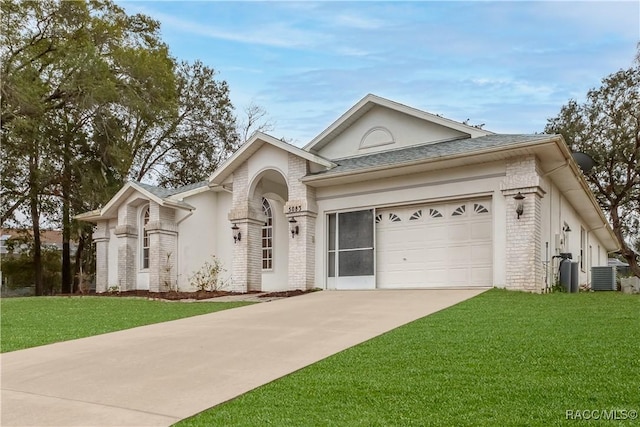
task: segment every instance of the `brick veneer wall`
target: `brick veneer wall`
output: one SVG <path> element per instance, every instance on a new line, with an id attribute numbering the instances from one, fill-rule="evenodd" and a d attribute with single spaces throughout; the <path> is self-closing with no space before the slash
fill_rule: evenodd
<path id="1" fill-rule="evenodd" d="M 109 234 L 108 220 L 104 221 L 99 221 L 93 234 L 93 240 L 96 245 L 96 293 L 102 293 L 108 291 L 108 269 L 109 255 L 108 251 L 110 235 Z"/>
<path id="2" fill-rule="evenodd" d="M 299 230 L 299 234 L 292 238 L 289 244 L 289 261 L 288 288 L 292 290 L 299 289 L 303 290 L 313 288 L 315 284 L 315 230 L 317 213 L 316 194 L 315 189 L 304 184 L 301 180 L 308 172 L 308 161 L 293 154 L 289 153 L 287 178 L 289 190 L 289 200 L 285 205 L 285 212 L 289 218 L 295 217 Z"/>
<path id="3" fill-rule="evenodd" d="M 138 253 L 137 248 L 138 235 L 137 222 L 137 208 L 128 204 L 124 204 L 119 207 L 118 212 L 118 224 L 115 229 L 115 234 L 118 239 L 118 286 L 121 291 L 133 290 L 136 289 L 136 257 Z"/>
<path id="4" fill-rule="evenodd" d="M 234 243 L 233 254 L 232 275 L 231 279 L 230 290 L 236 292 L 244 292 L 262 289 L 262 267 L 261 240 L 262 227 L 265 220 L 265 216 L 262 211 L 260 200 L 256 197 L 249 198 L 249 187 L 248 166 L 246 161 L 233 172 L 233 180 L 232 208 L 228 216 L 230 222 L 238 226 L 241 234 L 241 241 Z M 228 236 L 231 240 L 231 231 Z"/>
<path id="5" fill-rule="evenodd" d="M 262 290 L 262 266 L 261 235 L 265 217 L 262 211 L 261 194 L 250 194 L 248 168 L 246 161 L 233 172 L 233 182 L 232 208 L 228 216 L 231 223 L 237 225 L 241 234 L 241 242 L 234 243 L 231 287 L 232 291 L 243 292 L 257 290 Z M 294 217 L 297 222 L 299 234 L 289 240 L 288 263 L 289 268 L 287 287 L 291 289 L 311 289 L 315 284 L 314 278 L 315 262 L 315 224 L 317 212 L 314 189 L 303 184 L 301 180 L 308 172 L 308 164 L 306 160 L 292 154 L 288 154 L 288 168 L 286 178 L 289 198 L 284 207 L 286 218 Z"/>
<path id="6" fill-rule="evenodd" d="M 149 290 L 152 292 L 159 292 L 171 290 L 175 290 L 177 285 L 177 226 L 175 222 L 175 213 L 174 209 L 163 207 L 154 202 L 150 202 L 149 221 L 145 228 L 149 237 Z"/>
<path id="7" fill-rule="evenodd" d="M 545 193 L 540 184 L 540 174 L 536 157 L 531 155 L 510 159 L 507 163 L 505 179 L 502 186 L 502 193 L 506 199 L 506 253 L 508 258 L 506 264 L 506 288 L 512 289 L 541 292 L 544 286 L 544 273 L 542 261 L 541 237 L 542 229 L 542 199 Z M 519 192 L 524 196 L 523 205 L 523 214 L 518 218 L 516 212 L 516 201 L 513 197 Z"/>

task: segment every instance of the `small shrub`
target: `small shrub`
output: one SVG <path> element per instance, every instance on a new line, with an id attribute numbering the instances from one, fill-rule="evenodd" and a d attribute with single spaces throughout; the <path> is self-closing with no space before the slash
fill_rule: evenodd
<path id="1" fill-rule="evenodd" d="M 215 291 L 223 289 L 227 284 L 219 277 L 225 271 L 220 260 L 214 255 L 210 261 L 206 261 L 200 269 L 194 273 L 194 275 L 190 277 L 190 283 L 199 291 Z"/>

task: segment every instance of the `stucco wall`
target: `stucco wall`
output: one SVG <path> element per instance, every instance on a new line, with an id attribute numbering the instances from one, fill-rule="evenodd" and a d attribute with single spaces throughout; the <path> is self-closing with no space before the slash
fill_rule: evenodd
<path id="1" fill-rule="evenodd" d="M 336 159 L 382 151 L 417 144 L 444 140 L 465 136 L 461 132 L 432 123 L 379 106 L 375 106 L 356 122 L 318 152 L 322 156 L 331 159 Z M 369 132 L 381 128 L 385 132 L 391 132 L 396 144 L 376 145 L 375 135 Z M 367 145 L 366 137 L 362 148 L 361 143 L 368 134 L 373 138 L 372 142 L 374 146 Z"/>
<path id="2" fill-rule="evenodd" d="M 556 280 L 559 260 L 552 257 L 562 252 L 568 252 L 572 254 L 572 261 L 580 263 L 581 235 L 581 229 L 584 230 L 584 249 L 582 266 L 579 270 L 579 284 L 591 284 L 591 266 L 607 265 L 607 254 L 603 244 L 589 228 L 576 210 L 559 191 L 558 187 L 547 177 L 543 183 L 547 192 L 543 200 L 543 230 L 540 244 L 543 252 L 543 260 L 549 262 L 547 270 L 547 278 L 549 286 L 553 286 Z M 562 230 L 566 223 L 572 231 L 567 233 Z M 547 241 L 550 255 L 546 258 L 546 251 Z"/>
<path id="3" fill-rule="evenodd" d="M 178 283 L 181 290 L 193 290 L 190 279 L 207 261 L 211 262 L 214 253 L 225 269 L 230 270 L 231 257 L 229 255 L 233 241 L 229 223 L 225 218 L 230 205 L 230 194 L 222 192 L 205 191 L 186 198 L 183 201 L 196 208 L 190 213 L 181 210 L 176 217 L 178 224 Z M 222 275 L 223 280 L 228 279 L 229 271 Z"/>

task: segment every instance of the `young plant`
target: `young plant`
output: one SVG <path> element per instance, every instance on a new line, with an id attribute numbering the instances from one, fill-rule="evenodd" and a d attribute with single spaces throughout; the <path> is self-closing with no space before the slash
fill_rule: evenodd
<path id="1" fill-rule="evenodd" d="M 213 291 L 222 290 L 227 284 L 220 278 L 221 274 L 225 271 L 220 260 L 213 254 L 211 261 L 205 261 L 201 268 L 190 277 L 190 284 L 199 291 Z"/>

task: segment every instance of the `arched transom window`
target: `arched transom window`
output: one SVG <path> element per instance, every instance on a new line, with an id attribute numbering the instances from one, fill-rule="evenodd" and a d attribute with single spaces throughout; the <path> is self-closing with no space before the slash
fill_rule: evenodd
<path id="1" fill-rule="evenodd" d="M 273 218 L 271 206 L 267 199 L 262 198 L 262 203 L 263 211 L 266 217 L 266 220 L 262 229 L 262 270 L 271 270 L 273 267 Z"/>
<path id="2" fill-rule="evenodd" d="M 149 253 L 150 245 L 148 231 L 146 230 L 146 226 L 149 222 L 150 213 L 149 212 L 149 208 L 148 206 L 143 210 L 142 217 L 142 243 L 141 247 L 142 259 L 142 269 L 149 269 Z"/>

